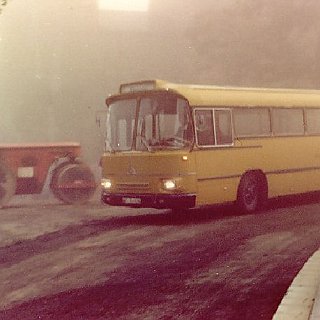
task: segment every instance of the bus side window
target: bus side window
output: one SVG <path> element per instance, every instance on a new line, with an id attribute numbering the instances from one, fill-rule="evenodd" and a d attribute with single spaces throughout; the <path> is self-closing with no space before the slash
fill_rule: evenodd
<path id="1" fill-rule="evenodd" d="M 304 128 L 303 109 L 285 108 L 273 108 L 272 115 L 273 127 L 273 131 L 275 135 L 304 135 Z"/>
<path id="2" fill-rule="evenodd" d="M 311 108 L 305 110 L 306 115 L 307 131 L 308 134 L 320 134 L 320 109 L 316 108 L 315 109 Z"/>
<path id="3" fill-rule="evenodd" d="M 233 141 L 232 136 L 232 129 L 231 114 L 231 110 L 215 110 L 215 123 L 216 133 L 217 145 L 225 145 L 232 144 Z"/>
<path id="4" fill-rule="evenodd" d="M 213 111 L 211 110 L 196 110 L 195 113 L 196 129 L 197 141 L 198 145 L 203 146 L 210 146 L 215 145 L 214 128 L 213 115 Z"/>
<path id="5" fill-rule="evenodd" d="M 233 117 L 235 129 L 235 135 L 238 137 L 249 137 L 270 136 L 271 134 L 271 122 L 269 109 L 264 107 L 259 108 L 255 107 L 251 108 L 247 107 L 242 107 L 238 108 L 233 108 Z"/>

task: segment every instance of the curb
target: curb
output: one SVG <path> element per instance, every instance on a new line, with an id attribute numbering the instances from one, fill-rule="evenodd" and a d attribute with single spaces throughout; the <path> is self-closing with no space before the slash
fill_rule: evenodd
<path id="1" fill-rule="evenodd" d="M 319 284 L 318 289 L 316 295 L 315 300 L 311 314 L 310 319 L 311 320 L 319 320 L 320 318 L 320 286 Z"/>
<path id="2" fill-rule="evenodd" d="M 272 319 L 275 320 L 320 320 L 320 250 L 318 250 L 310 257 L 293 281 L 288 289 Z"/>

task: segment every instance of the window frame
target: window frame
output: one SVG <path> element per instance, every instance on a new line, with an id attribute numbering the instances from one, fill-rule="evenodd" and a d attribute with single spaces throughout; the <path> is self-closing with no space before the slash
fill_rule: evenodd
<path id="1" fill-rule="evenodd" d="M 292 137 L 315 136 L 320 136 L 320 125 L 318 132 L 309 132 L 308 119 L 307 114 L 309 110 L 318 110 L 320 113 L 320 107 L 307 107 L 273 106 L 256 106 L 250 107 L 246 106 L 230 107 L 219 107 L 201 106 L 197 106 L 192 108 L 192 114 L 194 125 L 195 141 L 195 145 L 199 148 L 203 149 L 214 148 L 229 147 L 235 145 L 235 140 L 244 138 L 247 139 L 263 138 L 282 137 Z M 263 109 L 267 110 L 268 116 L 268 120 L 270 131 L 266 134 L 256 134 L 250 135 L 240 134 L 238 135 L 235 130 L 235 123 L 234 110 L 240 110 L 243 109 Z M 275 114 L 277 110 L 285 110 L 298 110 L 302 111 L 302 118 L 303 132 L 299 133 L 279 133 L 275 132 L 274 127 L 274 120 Z M 205 145 L 200 145 L 199 143 L 196 125 L 196 111 L 202 111 L 202 110 L 211 112 L 212 116 L 214 134 L 214 138 L 215 144 Z M 216 113 L 214 112 L 219 111 L 227 111 L 230 113 L 231 125 L 232 143 L 228 144 L 218 144 L 217 141 Z"/>
<path id="2" fill-rule="evenodd" d="M 235 137 L 234 132 L 234 126 L 233 119 L 232 108 L 217 107 L 206 107 L 200 106 L 202 107 L 194 107 L 192 113 L 194 124 L 195 139 L 195 143 L 197 147 L 202 149 L 215 148 L 219 148 L 230 147 L 234 146 L 234 141 Z M 198 139 L 198 133 L 196 123 L 196 112 L 199 111 L 210 111 L 212 116 L 212 123 L 213 127 L 214 141 L 215 143 L 212 145 L 200 145 Z M 218 144 L 217 141 L 217 133 L 216 120 L 216 116 L 215 112 L 217 111 L 228 111 L 230 115 L 231 138 L 231 143 L 223 144 Z"/>

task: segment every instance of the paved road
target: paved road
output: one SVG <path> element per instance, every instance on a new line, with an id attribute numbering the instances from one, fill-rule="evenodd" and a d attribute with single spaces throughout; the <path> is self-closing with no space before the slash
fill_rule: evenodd
<path id="1" fill-rule="evenodd" d="M 233 207 L 217 207 L 185 212 L 178 216 L 165 211 L 128 209 L 105 207 L 96 202 L 79 207 L 34 201 L 30 203 L 19 202 L 0 212 L 0 319 L 200 319 L 271 319 L 276 309 L 292 280 L 312 253 L 319 248 L 320 205 L 314 197 L 300 199 L 289 199 L 271 202 L 268 210 L 255 215 L 240 215 Z"/>

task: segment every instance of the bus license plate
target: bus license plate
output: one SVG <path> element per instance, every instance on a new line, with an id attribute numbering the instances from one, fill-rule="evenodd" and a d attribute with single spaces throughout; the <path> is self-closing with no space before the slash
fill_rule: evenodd
<path id="1" fill-rule="evenodd" d="M 139 198 L 133 198 L 127 197 L 123 197 L 122 200 L 124 204 L 141 204 L 141 199 Z"/>

